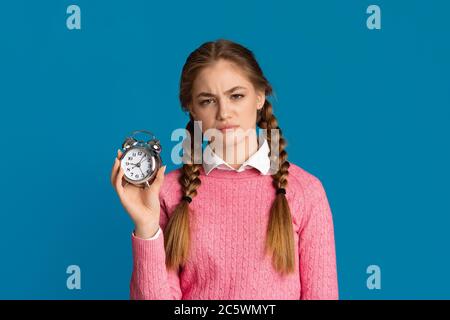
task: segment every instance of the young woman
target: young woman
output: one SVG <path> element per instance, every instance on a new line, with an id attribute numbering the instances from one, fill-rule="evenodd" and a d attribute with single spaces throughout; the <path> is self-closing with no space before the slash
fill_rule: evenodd
<path id="1" fill-rule="evenodd" d="M 213 129 L 223 134 L 210 141 L 203 151 L 201 163 L 194 161 L 195 139 L 190 139 L 182 167 L 164 175 L 165 166 L 160 169 L 154 182 L 147 188 L 142 189 L 130 184 L 125 185 L 119 159 L 121 155 L 120 149 L 111 172 L 111 181 L 123 205 L 136 226 L 132 235 L 133 267 L 130 288 L 131 299 L 338 299 L 338 290 L 334 234 L 332 215 L 324 189 L 319 179 L 298 166 L 287 161 L 286 144 L 268 98 L 273 91 L 250 50 L 234 42 L 221 39 L 214 42 L 207 42 L 190 54 L 182 70 L 179 96 L 182 108 L 191 115 L 187 130 L 193 138 L 195 125 L 200 124 L 203 135 Z M 263 139 L 256 139 L 256 126 L 267 133 Z M 212 140 L 220 142 L 217 148 L 211 148 Z M 272 132 L 279 132 L 278 139 L 274 141 Z M 247 132 L 246 136 L 238 135 L 238 131 Z"/>

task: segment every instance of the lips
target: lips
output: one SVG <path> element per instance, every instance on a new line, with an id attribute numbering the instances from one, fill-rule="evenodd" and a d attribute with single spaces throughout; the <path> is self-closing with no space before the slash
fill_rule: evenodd
<path id="1" fill-rule="evenodd" d="M 228 125 L 226 126 L 225 126 L 217 128 L 219 130 L 224 131 L 228 130 L 232 130 L 236 128 L 238 128 L 238 126 L 236 125 Z"/>

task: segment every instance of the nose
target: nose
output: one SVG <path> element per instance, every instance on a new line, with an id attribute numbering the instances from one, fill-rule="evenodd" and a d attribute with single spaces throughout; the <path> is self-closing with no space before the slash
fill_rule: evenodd
<path id="1" fill-rule="evenodd" d="M 231 111 L 228 105 L 222 100 L 218 102 L 219 106 L 218 105 L 217 120 L 218 120 L 222 121 L 228 119 L 231 115 Z"/>

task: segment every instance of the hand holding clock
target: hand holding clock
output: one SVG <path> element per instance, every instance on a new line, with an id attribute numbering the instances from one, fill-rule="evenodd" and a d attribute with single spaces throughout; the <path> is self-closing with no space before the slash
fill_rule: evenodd
<path id="1" fill-rule="evenodd" d="M 164 173 L 166 166 L 159 168 L 155 179 L 149 188 L 142 188 L 132 184 L 127 183 L 123 178 L 124 172 L 120 164 L 120 158 L 123 153 L 119 150 L 113 166 L 111 174 L 111 182 L 118 195 L 123 206 L 130 216 L 135 225 L 135 233 L 137 237 L 144 238 L 152 237 L 158 231 L 159 227 L 160 212 L 159 191 L 164 179 Z"/>

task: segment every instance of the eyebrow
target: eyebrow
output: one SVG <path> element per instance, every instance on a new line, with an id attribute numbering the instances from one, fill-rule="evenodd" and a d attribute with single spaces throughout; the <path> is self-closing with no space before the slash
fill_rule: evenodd
<path id="1" fill-rule="evenodd" d="M 236 86 L 224 92 L 226 94 L 228 94 L 233 92 L 239 89 L 247 89 L 244 87 L 240 86 Z M 196 96 L 197 98 L 202 96 L 209 97 L 213 97 L 216 95 L 206 92 L 201 92 Z"/>

